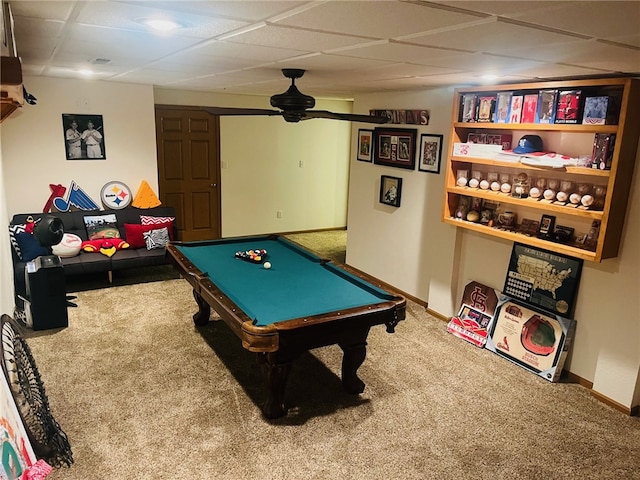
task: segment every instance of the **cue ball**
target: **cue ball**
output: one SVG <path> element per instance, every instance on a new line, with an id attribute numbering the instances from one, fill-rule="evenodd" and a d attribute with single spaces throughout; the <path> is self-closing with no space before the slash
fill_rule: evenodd
<path id="1" fill-rule="evenodd" d="M 270 269 L 271 267 L 271 263 L 269 262 L 265 262 L 263 265 L 264 269 Z"/>

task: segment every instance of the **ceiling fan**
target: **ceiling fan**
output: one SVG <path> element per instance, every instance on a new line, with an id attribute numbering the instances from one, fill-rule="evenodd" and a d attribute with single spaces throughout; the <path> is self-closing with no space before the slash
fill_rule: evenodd
<path id="1" fill-rule="evenodd" d="M 338 113 L 322 110 L 311 110 L 315 105 L 315 99 L 299 91 L 294 81 L 304 75 L 305 69 L 282 69 L 283 75 L 291 80 L 291 85 L 286 92 L 271 96 L 270 102 L 277 110 L 250 108 L 216 107 L 201 107 L 212 115 L 231 116 L 281 116 L 288 122 L 294 122 L 315 118 L 320 118 L 368 123 L 384 124 L 390 121 L 388 117 L 356 114 Z"/>

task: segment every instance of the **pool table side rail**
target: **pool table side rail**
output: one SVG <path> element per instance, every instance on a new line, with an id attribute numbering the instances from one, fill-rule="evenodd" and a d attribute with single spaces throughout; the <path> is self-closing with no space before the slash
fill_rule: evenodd
<path id="1" fill-rule="evenodd" d="M 171 243 L 167 245 L 166 255 L 169 261 L 192 287 L 194 292 L 212 307 L 242 341 L 244 348 L 256 352 L 273 352 L 278 350 L 278 334 L 273 325 L 257 328 L 253 327 L 253 320 L 247 315 L 223 292 L 213 283 L 206 273 L 201 271 Z"/>

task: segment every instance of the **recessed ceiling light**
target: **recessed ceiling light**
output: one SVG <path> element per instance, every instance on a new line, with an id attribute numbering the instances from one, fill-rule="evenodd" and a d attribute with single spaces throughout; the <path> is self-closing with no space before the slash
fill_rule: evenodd
<path id="1" fill-rule="evenodd" d="M 87 69 L 82 69 L 77 72 L 84 76 L 90 76 L 94 74 L 95 73 L 91 70 Z"/>
<path id="2" fill-rule="evenodd" d="M 165 33 L 172 31 L 181 27 L 182 25 L 174 21 L 169 19 L 153 18 L 144 18 L 142 19 L 138 19 L 137 21 L 157 31 Z"/>
<path id="3" fill-rule="evenodd" d="M 493 81 L 497 79 L 498 79 L 498 75 L 492 74 L 486 74 L 481 76 L 481 79 L 487 81 Z"/>

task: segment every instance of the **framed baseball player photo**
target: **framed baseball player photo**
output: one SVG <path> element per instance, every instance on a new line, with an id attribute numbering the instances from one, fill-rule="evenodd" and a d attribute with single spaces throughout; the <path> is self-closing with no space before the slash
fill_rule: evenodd
<path id="1" fill-rule="evenodd" d="M 67 160 L 102 160 L 106 158 L 105 136 L 103 119 L 102 115 L 68 114 L 62 114 L 63 134 L 66 156 Z"/>

